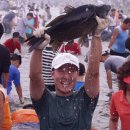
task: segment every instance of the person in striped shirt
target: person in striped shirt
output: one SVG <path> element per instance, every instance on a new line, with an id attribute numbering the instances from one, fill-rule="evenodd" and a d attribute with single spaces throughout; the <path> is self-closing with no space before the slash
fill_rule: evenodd
<path id="1" fill-rule="evenodd" d="M 52 70 L 51 69 L 52 61 L 56 54 L 52 49 L 52 47 L 53 46 L 49 45 L 43 50 L 42 55 L 42 73 L 45 85 L 50 91 L 55 91 L 54 79 L 53 79 L 51 74 Z"/>

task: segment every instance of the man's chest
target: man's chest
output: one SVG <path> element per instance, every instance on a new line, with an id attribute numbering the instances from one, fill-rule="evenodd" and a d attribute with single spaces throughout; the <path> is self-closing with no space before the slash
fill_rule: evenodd
<path id="1" fill-rule="evenodd" d="M 50 104 L 49 107 L 49 116 L 50 122 L 55 123 L 53 124 L 57 123 L 56 124 L 58 123 L 59 125 L 59 123 L 63 125 L 69 125 L 74 124 L 78 122 L 79 114 L 80 116 L 81 104 L 77 101 L 79 100 L 73 99 L 71 99 L 67 98 L 63 100 L 59 99 L 61 100 L 55 100 L 55 103 L 54 104 Z"/>

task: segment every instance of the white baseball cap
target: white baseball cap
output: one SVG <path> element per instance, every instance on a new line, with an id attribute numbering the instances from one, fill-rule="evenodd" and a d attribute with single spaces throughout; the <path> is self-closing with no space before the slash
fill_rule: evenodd
<path id="1" fill-rule="evenodd" d="M 75 65 L 78 69 L 79 67 L 79 61 L 77 57 L 69 53 L 58 53 L 54 59 L 53 58 L 52 65 L 52 69 L 55 68 L 53 69 L 57 69 L 63 65 L 69 63 Z"/>

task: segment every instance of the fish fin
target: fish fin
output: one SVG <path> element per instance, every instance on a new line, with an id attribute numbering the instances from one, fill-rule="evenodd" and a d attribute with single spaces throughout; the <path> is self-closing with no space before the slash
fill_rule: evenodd
<path id="1" fill-rule="evenodd" d="M 71 11 L 75 10 L 75 7 L 68 5 L 70 6 L 66 6 L 64 9 L 64 12 L 67 14 L 73 12 Z"/>
<path id="2" fill-rule="evenodd" d="M 70 13 L 67 15 L 66 16 L 65 21 L 64 19 L 64 24 L 66 24 L 71 22 L 75 22 L 78 21 L 76 22 L 82 21 L 86 21 L 92 17 L 94 16 L 95 12 L 95 6 L 87 5 L 83 5 L 85 6 L 81 6 L 76 9 L 75 9 Z"/>

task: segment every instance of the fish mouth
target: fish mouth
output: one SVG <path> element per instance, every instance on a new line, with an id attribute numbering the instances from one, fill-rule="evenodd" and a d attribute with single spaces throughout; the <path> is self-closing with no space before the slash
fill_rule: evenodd
<path id="1" fill-rule="evenodd" d="M 109 5 L 102 5 L 96 8 L 96 15 L 101 18 L 106 18 L 111 8 L 111 6 Z"/>

